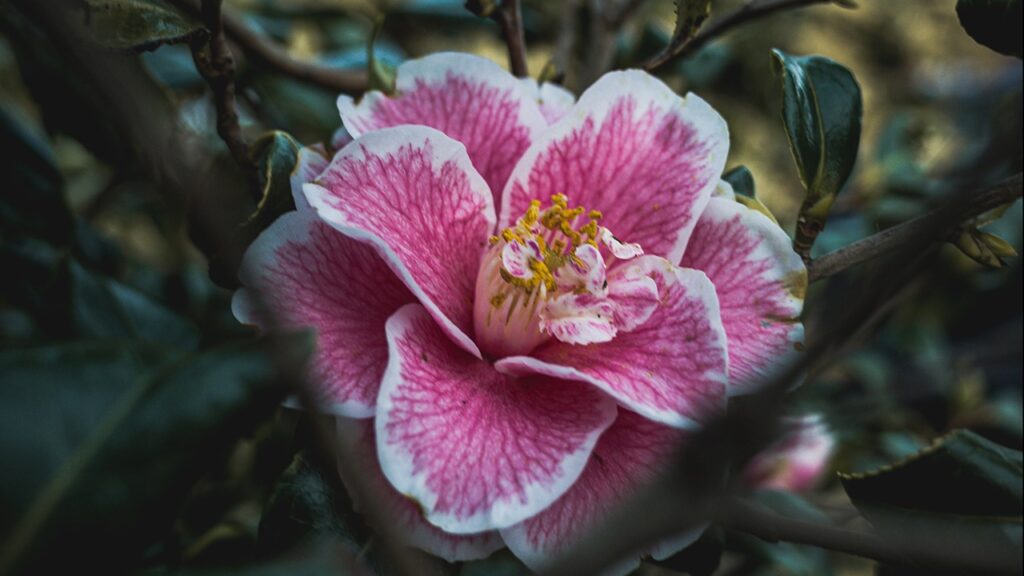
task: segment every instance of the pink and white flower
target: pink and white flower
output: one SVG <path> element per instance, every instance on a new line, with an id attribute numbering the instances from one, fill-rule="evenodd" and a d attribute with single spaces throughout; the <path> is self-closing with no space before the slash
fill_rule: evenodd
<path id="1" fill-rule="evenodd" d="M 241 321 L 258 324 L 249 292 L 257 288 L 285 325 L 315 327 L 320 337 L 314 369 L 326 409 L 340 417 L 341 436 L 354 445 L 412 544 L 452 561 L 480 558 L 505 545 L 533 568 L 564 549 L 650 478 L 687 433 L 723 409 L 729 395 L 793 351 L 801 339 L 802 287 L 806 272 L 784 233 L 767 217 L 715 192 L 729 151 L 726 123 L 705 101 L 692 94 L 682 98 L 644 71 L 609 72 L 576 100 L 564 90 L 514 78 L 492 62 L 462 54 L 437 54 L 400 65 L 394 96 L 373 92 L 359 100 L 338 98 L 342 120 L 353 141 L 329 158 L 323 150 L 304 150 L 294 176 L 296 212 L 285 215 L 262 234 L 246 253 L 233 309 Z M 632 557 L 628 569 L 644 554 L 668 555 L 695 537 L 683 535 Z"/>
<path id="2" fill-rule="evenodd" d="M 814 488 L 828 470 L 828 465 L 835 443 L 834 438 L 820 414 L 811 414 L 798 417 L 787 418 L 783 420 L 784 431 L 782 437 L 751 460 L 744 472 L 743 478 L 745 483 L 752 488 L 791 491 L 806 491 Z"/>

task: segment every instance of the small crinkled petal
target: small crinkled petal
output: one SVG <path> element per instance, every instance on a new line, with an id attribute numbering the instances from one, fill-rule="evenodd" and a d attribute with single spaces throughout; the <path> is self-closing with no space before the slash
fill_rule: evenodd
<path id="1" fill-rule="evenodd" d="M 728 132 L 724 120 L 705 101 L 692 94 L 682 99 L 661 81 L 643 71 L 633 70 L 607 73 L 582 95 L 570 112 L 531 145 L 513 171 L 503 193 L 499 222 L 506 227 L 528 208 L 531 199 L 545 200 L 556 194 L 566 194 L 579 205 L 602 212 L 601 225 L 613 230 L 617 236 L 642 245 L 647 254 L 659 255 L 678 263 L 692 228 L 719 181 L 728 151 Z"/>
<path id="2" fill-rule="evenodd" d="M 265 325 L 253 306 L 254 290 L 274 315 L 274 322 L 288 328 L 309 327 L 316 331 L 317 345 L 312 368 L 312 380 L 317 383 L 324 408 L 332 413 L 365 419 L 373 415 L 381 378 L 389 359 L 384 327 L 393 311 L 416 300 L 371 247 L 346 237 L 323 222 L 311 211 L 285 213 L 280 217 L 253 242 L 244 255 L 239 274 L 245 287 L 236 292 L 231 306 L 241 322 Z"/>
<path id="3" fill-rule="evenodd" d="M 573 484 L 583 469 L 601 433 L 613 422 L 617 408 L 609 398 L 586 384 L 540 377 L 513 379 L 497 373 L 491 363 L 477 359 L 452 344 L 441 332 L 422 306 L 412 305 L 400 309 L 387 323 L 390 358 L 378 401 L 376 428 L 378 452 L 384 473 L 399 492 L 417 501 L 429 522 L 449 532 L 466 534 L 511 526 L 546 508 Z"/>
<path id="4" fill-rule="evenodd" d="M 325 170 L 330 161 L 329 155 L 322 145 L 318 144 L 301 148 L 298 152 L 296 164 L 290 176 L 290 185 L 294 203 L 298 211 L 308 210 L 310 207 L 303 191 L 304 184 L 311 182 Z"/>
<path id="5" fill-rule="evenodd" d="M 589 382 L 612 396 L 622 405 L 650 419 L 679 428 L 695 428 L 723 409 L 726 401 L 727 356 L 725 338 L 713 285 L 702 272 L 679 268 L 658 257 L 644 256 L 613 272 L 628 277 L 640 267 L 657 282 L 660 304 L 647 321 L 629 332 L 619 332 L 611 342 L 586 346 L 571 346 L 554 340 L 541 346 L 529 355 L 501 359 L 494 365 L 499 371 L 519 375 L 532 373 Z"/>
<path id="6" fill-rule="evenodd" d="M 572 291 L 578 288 L 583 288 L 590 294 L 604 296 L 607 292 L 607 267 L 599 249 L 589 244 L 583 244 L 574 250 L 575 259 L 570 259 L 566 265 L 556 269 L 555 276 L 560 287 L 568 291 Z"/>
<path id="7" fill-rule="evenodd" d="M 525 84 L 491 61 L 474 55 L 459 53 L 436 53 L 422 58 L 404 61 L 396 70 L 396 94 L 391 97 L 377 91 L 367 93 L 357 105 L 351 97 L 343 95 L 338 98 L 338 105 L 345 128 L 355 137 L 386 127 L 411 124 L 429 126 L 464 144 L 473 163 L 493 191 L 495 204 L 513 167 L 529 145 L 547 124 L 541 113 L 537 99 Z"/>
<path id="8" fill-rule="evenodd" d="M 541 113 L 548 124 L 553 124 L 565 116 L 575 103 L 575 96 L 568 90 L 554 83 L 546 82 L 539 84 L 534 78 L 521 78 L 520 81 L 524 83 L 530 92 L 538 102 Z"/>
<path id="9" fill-rule="evenodd" d="M 354 484 L 363 488 L 365 496 L 373 500 L 379 507 L 382 517 L 376 520 L 387 522 L 387 526 L 373 526 L 378 530 L 396 530 L 403 543 L 423 550 L 450 562 L 475 560 L 484 558 L 505 545 L 497 531 L 489 531 L 468 535 L 457 535 L 446 532 L 426 521 L 422 512 L 413 501 L 396 491 L 383 474 L 377 455 L 374 425 L 372 420 L 355 420 L 339 418 L 337 422 L 338 440 L 347 449 L 343 456 L 350 456 L 356 463 L 354 472 L 361 474 L 359 479 L 346 478 L 345 467 L 339 466 L 339 471 L 354 498 L 360 496 L 359 492 L 351 488 Z M 357 499 L 354 503 L 357 511 L 361 511 L 362 505 Z M 375 518 L 366 516 L 368 521 L 373 522 Z"/>
<path id="10" fill-rule="evenodd" d="M 539 571 L 549 562 L 572 549 L 586 534 L 599 526 L 619 507 L 656 478 L 681 444 L 685 433 L 679 430 L 656 423 L 629 411 L 620 409 L 615 423 L 602 435 L 587 466 L 575 484 L 560 498 L 542 512 L 519 524 L 501 531 L 502 536 L 512 552 L 530 568 Z M 626 574 L 637 567 L 643 555 L 656 554 L 663 558 L 688 545 L 701 533 L 702 529 L 684 539 L 673 538 L 636 553 L 602 572 L 602 576 Z"/>
<path id="11" fill-rule="evenodd" d="M 769 376 L 771 368 L 785 364 L 787 357 L 796 352 L 803 339 L 803 328 L 800 318 L 807 281 L 806 268 L 800 257 L 793 251 L 790 240 L 780 227 L 762 214 L 739 203 L 721 198 L 714 198 L 701 216 L 682 261 L 682 266 L 703 270 L 715 286 L 720 304 L 723 323 L 728 340 L 731 391 L 738 394 L 749 390 L 750 386 Z"/>
<path id="12" fill-rule="evenodd" d="M 570 294 L 561 295 L 547 302 L 540 313 L 540 330 L 561 342 L 572 345 L 583 345 L 611 341 L 617 332 L 614 322 L 614 305 L 609 299 L 588 294 Z"/>
<path id="13" fill-rule="evenodd" d="M 616 238 L 607 228 L 602 228 L 600 237 L 602 242 L 609 250 L 616 259 L 627 260 L 640 256 L 644 254 L 642 247 L 636 243 L 625 243 Z"/>
<path id="14" fill-rule="evenodd" d="M 304 189 L 308 200 L 326 222 L 350 237 L 370 243 L 378 250 L 395 273 L 423 303 L 450 337 L 467 350 L 479 356 L 479 352 L 469 335 L 473 333 L 473 297 L 478 266 L 494 223 L 492 199 L 486 184 L 472 166 L 462 145 L 433 129 L 421 125 L 382 129 L 361 137 L 335 155 L 330 164 L 314 184 L 306 184 Z"/>
<path id="15" fill-rule="evenodd" d="M 538 260 L 543 258 L 539 246 L 535 240 L 530 239 L 523 243 L 514 241 L 508 243 L 502 248 L 501 257 L 503 270 L 513 277 L 524 280 L 529 280 L 535 275 L 530 265 L 531 260 Z"/>
<path id="16" fill-rule="evenodd" d="M 620 331 L 628 332 L 645 323 L 657 309 L 660 304 L 660 299 L 657 284 L 654 279 L 648 276 L 641 275 L 636 277 L 616 278 L 609 286 L 609 297 L 614 305 L 615 325 Z"/>

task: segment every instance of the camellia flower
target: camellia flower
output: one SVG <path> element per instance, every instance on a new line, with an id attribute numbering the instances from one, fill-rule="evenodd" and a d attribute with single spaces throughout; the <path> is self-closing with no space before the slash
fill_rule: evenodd
<path id="1" fill-rule="evenodd" d="M 784 431 L 782 437 L 751 460 L 744 472 L 744 480 L 747 485 L 753 488 L 795 491 L 811 490 L 818 483 L 825 472 L 835 444 L 833 437 L 819 414 L 812 414 L 803 416 L 783 419 Z"/>
<path id="2" fill-rule="evenodd" d="M 255 241 L 244 258 L 234 309 L 239 320 L 260 325 L 249 290 L 256 289 L 285 326 L 311 326 L 319 333 L 314 373 L 322 391 L 324 409 L 339 415 L 340 436 L 377 482 L 373 496 L 384 500 L 410 543 L 451 561 L 481 558 L 505 545 L 532 568 L 566 549 L 653 475 L 685 434 L 722 410 L 728 397 L 791 352 L 802 338 L 801 311 L 806 272 L 786 236 L 768 216 L 737 201 L 719 180 L 729 151 L 726 122 L 695 94 L 682 98 L 642 71 L 612 72 L 601 78 L 577 100 L 560 88 L 515 78 L 488 60 L 461 54 L 436 54 L 399 66 L 394 95 L 370 92 L 357 103 L 344 95 L 338 100 L 343 123 L 353 140 L 329 158 L 323 149 L 304 149 L 293 179 L 297 212 L 284 215 Z M 689 533 L 638 553 L 624 568 L 634 567 L 641 554 L 668 555 L 697 537 Z"/>

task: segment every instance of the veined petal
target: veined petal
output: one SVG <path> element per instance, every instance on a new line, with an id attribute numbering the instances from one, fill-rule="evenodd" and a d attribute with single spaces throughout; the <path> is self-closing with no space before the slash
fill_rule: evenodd
<path id="1" fill-rule="evenodd" d="M 786 357 L 795 353 L 803 340 L 803 327 L 800 319 L 807 282 L 807 272 L 801 258 L 793 251 L 790 240 L 780 227 L 762 214 L 737 202 L 721 198 L 713 198 L 701 216 L 682 261 L 683 266 L 702 270 L 714 283 L 720 304 L 722 320 L 728 340 L 731 392 L 743 392 L 767 375 L 771 367 L 785 364 Z"/>
<path id="2" fill-rule="evenodd" d="M 420 125 L 382 129 L 361 137 L 337 153 L 316 182 L 305 186 L 306 197 L 324 220 L 346 235 L 373 244 L 396 274 L 427 308 L 449 336 L 465 349 L 478 356 L 480 352 L 469 336 L 473 329 L 473 297 L 478 266 L 494 223 L 492 199 L 486 184 L 472 166 L 463 146 L 434 129 Z"/>
<path id="3" fill-rule="evenodd" d="M 496 372 L 490 363 L 472 357 L 446 339 L 421 305 L 409 305 L 397 311 L 387 323 L 390 357 L 378 400 L 376 427 L 379 456 L 384 473 L 398 491 L 417 501 L 429 522 L 451 533 L 472 533 L 512 526 L 547 507 L 570 487 L 582 471 L 600 435 L 615 419 L 615 404 L 604 395 L 586 384 L 540 377 L 513 380 Z"/>
<path id="4" fill-rule="evenodd" d="M 524 213 L 533 198 L 547 199 L 555 194 L 568 194 L 576 203 L 603 212 L 601 225 L 615 231 L 616 236 L 641 245 L 646 253 L 663 256 L 678 263 L 694 224 L 718 183 L 728 152 L 728 132 L 724 120 L 703 100 L 693 94 L 681 99 L 659 80 L 640 70 L 607 73 L 585 92 L 569 113 L 531 145 L 512 173 L 503 193 L 499 221 L 502 227 L 510 225 L 518 215 Z"/>
<path id="5" fill-rule="evenodd" d="M 323 222 L 311 211 L 285 213 L 280 217 L 253 242 L 245 253 L 239 274 L 245 287 L 235 293 L 232 305 L 236 317 L 244 323 L 266 325 L 255 309 L 254 290 L 273 314 L 275 322 L 285 327 L 311 327 L 317 332 L 317 347 L 313 363 L 312 380 L 317 383 L 325 410 L 359 419 L 373 416 L 380 383 L 388 360 L 387 344 L 384 331 L 385 322 L 396 309 L 416 300 L 371 247 L 346 237 Z"/>
<path id="6" fill-rule="evenodd" d="M 494 367 L 508 375 L 541 374 L 553 377 L 589 382 L 612 396 L 622 405 L 650 419 L 679 428 L 695 428 L 725 407 L 727 363 L 725 334 L 722 326 L 713 285 L 701 271 L 679 268 L 658 257 L 644 256 L 613 272 L 629 275 L 629 267 L 641 267 L 657 282 L 661 303 L 646 322 L 628 332 L 621 332 L 610 342 L 585 346 L 575 346 L 555 341 L 542 345 L 529 356 L 510 357 L 497 361 Z"/>
<path id="7" fill-rule="evenodd" d="M 367 93 L 357 105 L 351 97 L 343 95 L 338 98 L 338 107 L 345 127 L 355 138 L 382 128 L 408 124 L 429 126 L 464 144 L 473 163 L 493 191 L 495 204 L 512 168 L 532 141 L 547 124 L 542 115 L 536 98 L 522 82 L 493 62 L 474 55 L 459 53 L 436 53 L 425 57 L 403 62 L 396 70 L 396 94 L 391 97 L 377 91 Z"/>
<path id="8" fill-rule="evenodd" d="M 290 185 L 296 209 L 300 211 L 309 209 L 310 207 L 303 191 L 304 184 L 311 182 L 325 170 L 330 161 L 330 157 L 324 146 L 318 144 L 301 148 L 298 153 L 296 164 L 290 176 Z"/>
<path id="9" fill-rule="evenodd" d="M 418 548 L 451 562 L 482 559 L 504 546 L 504 542 L 495 530 L 468 535 L 457 535 L 446 532 L 426 521 L 422 512 L 413 501 L 396 491 L 383 474 L 377 455 L 373 420 L 355 420 L 339 418 L 337 424 L 339 441 L 348 447 L 347 454 L 355 459 L 367 497 L 381 506 L 384 517 L 379 519 L 389 524 L 376 529 L 396 529 L 404 544 Z M 339 465 L 342 478 L 349 486 L 352 482 Z M 355 505 L 357 512 L 362 506 L 357 499 Z"/>
<path id="10" fill-rule="evenodd" d="M 531 569 L 539 570 L 549 561 L 567 552 L 628 499 L 654 480 L 683 440 L 684 432 L 653 422 L 637 414 L 620 409 L 616 422 L 602 435 L 582 475 L 565 494 L 542 512 L 517 525 L 502 530 L 501 534 L 511 551 Z M 636 568 L 642 555 L 655 554 L 664 558 L 692 543 L 703 530 L 698 530 L 683 539 L 676 537 L 641 551 L 602 572 L 602 576 L 626 574 Z"/>

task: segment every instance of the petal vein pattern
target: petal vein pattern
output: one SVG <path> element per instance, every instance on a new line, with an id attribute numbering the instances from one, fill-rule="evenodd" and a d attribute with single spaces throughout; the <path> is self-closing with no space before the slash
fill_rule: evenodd
<path id="1" fill-rule="evenodd" d="M 433 129 L 420 126 L 403 126 L 380 130 L 359 138 L 337 154 L 315 183 L 304 186 L 307 198 L 323 219 L 346 235 L 372 244 L 398 276 L 428 309 L 447 334 L 463 348 L 478 356 L 480 352 L 472 340 L 475 279 L 481 256 L 494 225 L 493 203 L 486 184 L 472 166 L 462 145 Z"/>
<path id="2" fill-rule="evenodd" d="M 541 377 L 513 379 L 497 373 L 490 363 L 474 358 L 444 339 L 434 322 L 420 305 L 408 305 L 394 314 L 387 324 L 390 358 L 378 401 L 377 426 L 378 453 L 385 475 L 400 492 L 418 501 L 429 521 L 448 532 L 465 534 L 510 526 L 539 512 L 566 491 L 581 473 L 599 436 L 615 419 L 615 404 L 588 384 Z"/>

